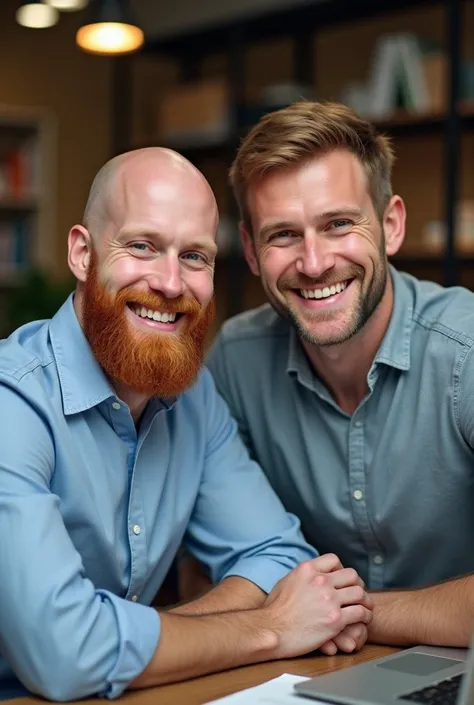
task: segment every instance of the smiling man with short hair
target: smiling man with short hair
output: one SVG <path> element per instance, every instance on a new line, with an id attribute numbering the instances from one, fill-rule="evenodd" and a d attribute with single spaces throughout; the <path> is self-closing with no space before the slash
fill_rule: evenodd
<path id="1" fill-rule="evenodd" d="M 387 258 L 397 253 L 404 239 L 406 214 L 403 199 L 392 192 L 391 173 L 394 157 L 391 141 L 344 104 L 302 102 L 265 115 L 243 140 L 231 169 L 231 180 L 241 213 L 241 232 L 245 255 L 252 272 L 259 277 L 270 303 L 226 321 L 207 360 L 219 390 L 229 405 L 252 457 L 259 463 L 288 510 L 299 516 L 305 536 L 318 551 L 336 553 L 343 563 L 357 570 L 373 593 L 375 610 L 368 637 L 377 642 L 400 645 L 420 643 L 468 647 L 474 627 L 474 480 L 474 295 L 465 288 L 447 289 L 395 271 Z M 331 654 L 337 646 L 337 640 L 321 648 Z"/>

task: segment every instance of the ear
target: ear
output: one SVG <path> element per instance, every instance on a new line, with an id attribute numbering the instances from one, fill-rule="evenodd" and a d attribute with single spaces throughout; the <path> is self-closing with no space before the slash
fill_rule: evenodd
<path id="1" fill-rule="evenodd" d="M 383 222 L 383 226 L 385 237 L 385 243 L 387 255 L 392 256 L 396 254 L 400 248 L 405 238 L 406 216 L 406 211 L 404 202 L 399 196 L 395 195 L 390 200 L 385 210 Z"/>
<path id="2" fill-rule="evenodd" d="M 244 223 L 240 221 L 239 228 L 241 240 L 245 258 L 252 273 L 256 276 L 260 276 L 260 268 L 256 254 L 255 245 L 252 235 L 247 229 Z"/>
<path id="3" fill-rule="evenodd" d="M 71 271 L 78 281 L 83 283 L 86 281 L 90 260 L 92 243 L 90 234 L 84 226 L 80 225 L 74 225 L 71 229 L 68 236 L 68 265 Z"/>

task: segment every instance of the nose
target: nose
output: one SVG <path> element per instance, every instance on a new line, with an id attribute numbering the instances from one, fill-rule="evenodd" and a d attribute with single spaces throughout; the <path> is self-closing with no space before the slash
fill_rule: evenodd
<path id="1" fill-rule="evenodd" d="M 146 278 L 151 289 L 161 294 L 167 298 L 176 298 L 184 293 L 184 284 L 181 274 L 181 268 L 178 256 L 171 254 L 166 254 L 158 258 L 154 261 L 152 270 Z"/>
<path id="2" fill-rule="evenodd" d="M 330 243 L 316 235 L 305 236 L 303 242 L 303 249 L 296 263 L 296 267 L 299 272 L 314 279 L 321 277 L 327 271 L 335 266 L 335 256 L 331 249 Z"/>

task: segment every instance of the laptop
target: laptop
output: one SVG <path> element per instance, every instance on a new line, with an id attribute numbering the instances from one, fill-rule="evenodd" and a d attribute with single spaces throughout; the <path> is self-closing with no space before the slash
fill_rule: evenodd
<path id="1" fill-rule="evenodd" d="M 461 649 L 421 646 L 410 648 L 395 654 L 334 672 L 309 679 L 294 686 L 296 693 L 326 703 L 346 705 L 416 705 L 420 702 L 424 705 L 474 705 L 474 638 L 470 650 Z"/>

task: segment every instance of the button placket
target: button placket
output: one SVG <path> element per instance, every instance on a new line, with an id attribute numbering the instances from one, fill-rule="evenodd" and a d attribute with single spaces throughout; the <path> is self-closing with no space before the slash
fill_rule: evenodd
<path id="1" fill-rule="evenodd" d="M 128 531 L 131 562 L 130 579 L 127 594 L 127 598 L 133 601 L 137 601 L 143 589 L 144 581 L 147 572 L 148 562 L 145 523 L 139 481 L 139 450 L 140 446 L 138 444 L 131 472 L 130 495 L 129 501 L 128 522 Z"/>
<path id="2" fill-rule="evenodd" d="M 356 411 L 356 415 L 351 419 L 349 431 L 349 476 L 351 505 L 355 525 L 370 557 L 368 566 L 369 582 L 369 587 L 383 587 L 383 563 L 378 562 L 381 554 L 379 546 L 369 521 L 368 517 L 364 443 L 364 410 L 363 406 Z M 377 562 L 373 559 L 378 555 Z"/>

